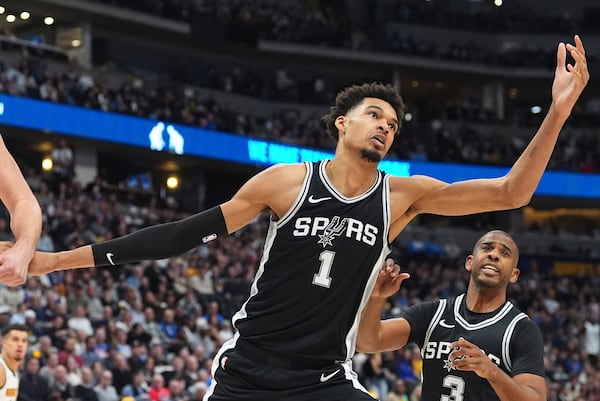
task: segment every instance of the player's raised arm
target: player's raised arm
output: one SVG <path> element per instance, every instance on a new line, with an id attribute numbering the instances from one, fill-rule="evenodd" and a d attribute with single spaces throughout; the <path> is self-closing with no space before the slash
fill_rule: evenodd
<path id="1" fill-rule="evenodd" d="M 0 135 L 0 198 L 9 211 L 11 223 L 11 228 L 17 243 L 6 252 L 0 254 L 0 281 L 8 285 L 19 285 L 24 283 L 27 275 L 27 267 L 34 254 L 41 233 L 42 221 L 41 209 L 38 202 L 14 159 L 9 152 Z"/>
<path id="2" fill-rule="evenodd" d="M 381 321 L 381 312 L 388 297 L 396 293 L 399 289 L 402 282 L 411 276 L 407 273 L 400 273 L 400 267 L 391 259 L 387 259 L 384 267 L 378 276 L 375 285 L 368 302 L 362 313 L 358 333 L 356 347 L 359 352 L 371 353 L 397 349 L 403 346 L 407 343 L 410 333 L 410 324 L 404 319 L 390 319 L 385 321 Z"/>
<path id="3" fill-rule="evenodd" d="M 476 179 L 449 184 L 426 177 L 417 177 L 420 197 L 416 199 L 409 212 L 413 215 L 421 213 L 429 213 L 445 215 L 461 215 L 516 208 L 528 204 L 536 189 L 551 156 L 561 129 L 569 116 L 576 102 L 589 80 L 589 76 L 583 44 L 579 36 L 575 36 L 575 45 L 560 43 L 557 50 L 557 64 L 552 89 L 552 102 L 545 118 L 532 140 L 506 175 L 495 179 Z M 567 50 L 575 61 L 574 65 L 566 63 Z"/>

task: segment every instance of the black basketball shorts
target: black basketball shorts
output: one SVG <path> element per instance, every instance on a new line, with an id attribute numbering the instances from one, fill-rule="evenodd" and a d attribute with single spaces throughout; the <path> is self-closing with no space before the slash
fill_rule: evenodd
<path id="1" fill-rule="evenodd" d="M 226 343 L 215 357 L 212 370 L 213 374 L 213 381 L 203 401 L 373 401 L 374 399 L 358 381 L 356 373 L 351 369 L 351 361 L 335 364 L 323 369 L 305 368 L 301 369 L 285 368 L 263 363 L 235 348 L 228 348 Z"/>

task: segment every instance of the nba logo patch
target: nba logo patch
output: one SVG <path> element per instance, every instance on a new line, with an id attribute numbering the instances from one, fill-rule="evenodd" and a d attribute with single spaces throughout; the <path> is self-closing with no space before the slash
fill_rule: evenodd
<path id="1" fill-rule="evenodd" d="M 213 234 L 206 236 L 202 238 L 202 242 L 205 243 L 209 242 L 216 239 L 217 238 L 217 234 L 214 234 L 213 232 Z"/>
<path id="2" fill-rule="evenodd" d="M 222 358 L 220 364 L 222 369 L 225 370 L 225 366 L 228 360 L 228 357 L 226 356 Z"/>

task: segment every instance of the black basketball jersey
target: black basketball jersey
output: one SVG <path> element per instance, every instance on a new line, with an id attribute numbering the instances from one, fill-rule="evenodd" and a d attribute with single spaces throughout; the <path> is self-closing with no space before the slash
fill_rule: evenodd
<path id="1" fill-rule="evenodd" d="M 543 339 L 537 326 L 523 313 L 508 301 L 496 311 L 482 314 L 470 312 L 466 307 L 465 295 L 463 294 L 453 299 L 443 300 L 416 305 L 403 312 L 403 316 L 408 320 L 411 326 L 411 334 L 409 340 L 420 346 L 423 360 L 423 375 L 422 401 L 482 401 L 499 400 L 488 381 L 469 371 L 461 371 L 451 368 L 448 356 L 451 352 L 450 344 L 462 337 L 476 345 L 498 366 L 511 377 L 521 373 L 530 373 L 544 377 L 543 358 Z"/>
<path id="2" fill-rule="evenodd" d="M 390 252 L 388 241 L 390 218 L 389 195 L 389 176 L 379 170 L 373 186 L 361 195 L 351 198 L 345 197 L 334 188 L 325 172 L 326 161 L 305 164 L 307 172 L 302 189 L 289 211 L 277 221 L 271 220 L 262 258 L 248 298 L 233 320 L 240 336 L 267 351 L 292 357 L 334 361 L 346 361 L 353 355 L 360 313 L 366 303 L 384 259 Z"/>

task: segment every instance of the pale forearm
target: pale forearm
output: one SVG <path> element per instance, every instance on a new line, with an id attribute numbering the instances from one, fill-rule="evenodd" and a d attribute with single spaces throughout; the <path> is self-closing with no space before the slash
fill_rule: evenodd
<path id="1" fill-rule="evenodd" d="M 371 296 L 361 316 L 357 340 L 357 351 L 369 353 L 379 351 L 379 342 L 381 323 L 381 312 L 386 300 L 384 297 L 375 297 Z"/>
<path id="2" fill-rule="evenodd" d="M 42 215 L 40 206 L 18 166 L 15 160 L 9 152 L 0 135 L 0 198 L 8 210 L 10 216 L 11 226 L 11 230 L 15 238 L 17 247 L 23 252 L 27 252 L 27 256 L 31 259 L 38 243 L 42 225 Z"/>
<path id="3" fill-rule="evenodd" d="M 19 248 L 28 255 L 29 259 L 33 256 L 39 240 L 42 226 L 42 216 L 40 207 L 38 202 L 32 196 L 32 199 L 25 199 L 17 201 L 13 210 L 10 210 L 11 222 L 11 229 L 15 237 L 15 247 Z"/>

